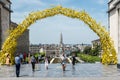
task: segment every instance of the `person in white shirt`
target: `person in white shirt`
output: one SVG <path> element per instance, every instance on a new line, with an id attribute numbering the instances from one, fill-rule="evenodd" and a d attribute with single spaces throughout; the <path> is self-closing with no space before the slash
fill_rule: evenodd
<path id="1" fill-rule="evenodd" d="M 62 56 L 61 57 L 62 61 L 61 65 L 62 63 L 62 67 L 63 71 L 65 71 L 66 65 L 66 58 L 64 52 Z"/>
<path id="2" fill-rule="evenodd" d="M 45 60 L 45 67 L 48 71 L 48 66 L 49 62 L 48 64 L 48 59 L 46 55 Z"/>
<path id="3" fill-rule="evenodd" d="M 35 70 L 35 66 L 36 60 L 33 54 L 31 58 L 32 69 L 33 73 Z"/>

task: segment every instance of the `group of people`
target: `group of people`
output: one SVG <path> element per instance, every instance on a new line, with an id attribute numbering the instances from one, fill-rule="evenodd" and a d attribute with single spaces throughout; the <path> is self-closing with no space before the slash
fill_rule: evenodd
<path id="1" fill-rule="evenodd" d="M 20 71 L 21 58 L 19 54 L 16 54 L 15 58 L 15 62 L 16 72 L 16 77 L 19 77 Z M 32 70 L 34 73 L 35 69 L 35 65 L 37 61 L 36 60 L 35 56 L 33 55 L 32 54 L 30 61 L 32 66 Z M 45 57 L 45 68 L 48 69 L 48 63 L 49 65 L 48 59 L 49 58 Z"/>
<path id="2" fill-rule="evenodd" d="M 16 75 L 16 77 L 19 77 L 20 72 L 21 58 L 20 54 L 16 54 L 15 59 Z M 61 60 L 62 67 L 62 70 L 65 71 L 67 60 L 67 59 L 65 55 L 66 54 L 62 54 L 61 58 L 62 62 Z M 34 55 L 33 54 L 30 58 L 30 62 L 32 66 L 32 70 L 34 73 L 35 69 L 35 65 L 37 61 L 36 60 L 36 59 Z M 45 69 L 48 70 L 48 68 L 49 60 L 47 56 L 46 56 L 44 60 L 45 62 Z M 6 63 L 7 66 L 11 65 L 10 64 L 10 58 L 9 54 L 7 54 Z M 75 56 L 74 54 L 72 57 L 72 64 L 73 68 L 75 64 L 75 59 L 76 61 Z"/>
<path id="3" fill-rule="evenodd" d="M 62 54 L 61 59 L 62 59 L 62 63 L 61 61 L 63 71 L 65 71 L 67 59 L 65 55 L 66 54 Z M 74 67 L 76 61 L 75 54 L 73 54 L 72 57 L 72 66 L 74 69 Z"/>

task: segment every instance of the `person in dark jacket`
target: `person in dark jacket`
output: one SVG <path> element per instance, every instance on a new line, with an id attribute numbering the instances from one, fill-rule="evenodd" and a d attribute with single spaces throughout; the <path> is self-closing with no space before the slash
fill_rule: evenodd
<path id="1" fill-rule="evenodd" d="M 72 65 L 74 69 L 75 61 L 76 61 L 75 54 L 73 52 L 72 59 Z"/>

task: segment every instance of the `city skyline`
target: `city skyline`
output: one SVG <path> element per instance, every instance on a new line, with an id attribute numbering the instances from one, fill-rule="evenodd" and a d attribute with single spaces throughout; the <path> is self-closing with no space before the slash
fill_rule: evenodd
<path id="1" fill-rule="evenodd" d="M 53 44 L 51 43 L 59 44 L 60 40 L 60 35 L 62 32 L 63 38 L 63 42 L 66 44 L 82 44 L 80 43 L 90 44 L 92 40 L 98 39 L 99 37 L 83 22 L 77 19 L 68 18 L 68 17 L 60 15 L 55 15 L 57 16 L 50 17 L 40 20 L 37 21 L 37 22 L 30 26 L 30 43 L 35 44 L 43 43 L 44 44 Z M 11 17 L 13 21 L 17 23 L 21 23 L 30 12 L 35 11 L 41 11 L 46 9 L 51 8 L 55 6 L 60 5 L 64 7 L 71 8 L 78 11 L 84 10 L 99 23 L 100 23 L 107 28 L 108 24 L 107 19 L 108 21 L 107 14 L 107 6 L 108 0 L 90 0 L 92 1 L 86 0 L 88 1 L 82 0 L 78 1 L 70 0 L 50 0 L 52 1 L 44 0 L 45 1 L 39 0 L 29 1 L 28 3 L 28 0 L 21 1 L 21 0 L 14 1 L 16 0 L 11 0 L 12 4 L 12 8 L 13 12 Z"/>

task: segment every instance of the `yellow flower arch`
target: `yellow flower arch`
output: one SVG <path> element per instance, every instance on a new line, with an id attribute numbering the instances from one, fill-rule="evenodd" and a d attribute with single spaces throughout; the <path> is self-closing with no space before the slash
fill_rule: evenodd
<path id="1" fill-rule="evenodd" d="M 103 52 L 102 55 L 102 63 L 105 64 L 116 64 L 117 62 L 117 58 L 116 53 L 113 42 L 110 37 L 108 32 L 105 29 L 105 28 L 98 23 L 92 18 L 84 11 L 77 12 L 77 11 L 67 8 L 64 8 L 60 6 L 55 6 L 57 7 L 54 7 L 50 9 L 42 10 L 44 11 L 31 12 L 25 20 L 21 23 L 13 30 L 5 41 L 3 45 L 2 44 L 2 49 L 0 53 L 0 63 L 3 64 L 5 63 L 6 56 L 5 53 L 9 53 L 11 60 L 12 64 L 14 64 L 14 53 L 16 49 L 17 41 L 18 37 L 23 34 L 27 28 L 37 20 L 49 17 L 59 14 L 67 16 L 67 17 L 76 18 L 83 21 L 86 24 L 97 34 L 100 38 L 101 43 Z"/>

